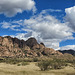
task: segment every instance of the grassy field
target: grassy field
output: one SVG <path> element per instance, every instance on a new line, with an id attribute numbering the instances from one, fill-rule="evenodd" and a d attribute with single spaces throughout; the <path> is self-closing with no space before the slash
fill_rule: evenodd
<path id="1" fill-rule="evenodd" d="M 63 68 L 65 69 L 55 70 L 41 71 L 40 70 L 40 69 L 37 65 L 36 67 L 36 63 L 32 62 L 29 63 L 31 64 L 24 66 L 22 66 L 12 65 L 4 63 L 0 63 L 0 75 L 75 75 L 75 69 L 73 69 L 73 68 L 68 66 L 68 67 Z"/>

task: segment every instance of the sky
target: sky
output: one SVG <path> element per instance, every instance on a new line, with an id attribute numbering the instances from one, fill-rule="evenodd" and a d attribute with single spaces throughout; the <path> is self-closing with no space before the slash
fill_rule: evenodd
<path id="1" fill-rule="evenodd" d="M 54 48 L 56 50 L 74 49 L 75 51 L 75 0 L 0 0 L 0 36 L 6 36 L 17 37 L 17 38 L 26 40 L 31 37 L 35 37 L 39 43 L 42 42 L 47 46 L 45 47 Z"/>

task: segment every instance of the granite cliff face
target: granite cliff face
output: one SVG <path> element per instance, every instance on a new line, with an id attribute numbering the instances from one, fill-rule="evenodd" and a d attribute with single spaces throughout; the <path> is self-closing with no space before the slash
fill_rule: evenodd
<path id="1" fill-rule="evenodd" d="M 3 37 L 0 36 L 0 57 L 36 57 L 40 56 L 38 57 L 42 56 L 46 55 L 44 56 L 57 55 L 61 55 L 63 54 L 58 51 L 53 50 L 55 49 L 50 48 L 46 48 L 44 44 L 42 43 L 39 44 L 35 38 L 29 38 L 28 40 L 24 41 L 25 40 L 20 40 L 17 38 L 13 38 L 9 36 Z"/>

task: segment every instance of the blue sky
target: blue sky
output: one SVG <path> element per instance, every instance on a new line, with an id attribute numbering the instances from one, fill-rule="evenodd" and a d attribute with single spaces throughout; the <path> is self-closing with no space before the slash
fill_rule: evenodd
<path id="1" fill-rule="evenodd" d="M 66 49 L 68 45 L 69 48 L 75 49 L 75 21 L 74 23 L 75 17 L 75 6 L 74 8 L 75 4 L 75 0 L 12 0 L 14 1 L 6 0 L 4 1 L 0 0 L 0 36 L 4 36 L 8 35 L 13 37 L 17 37 L 17 38 L 26 40 L 27 38 L 31 37 L 35 37 L 38 41 L 39 42 L 44 42 L 46 46 L 51 48 L 58 49 Z M 11 4 L 8 4 L 9 3 Z"/>

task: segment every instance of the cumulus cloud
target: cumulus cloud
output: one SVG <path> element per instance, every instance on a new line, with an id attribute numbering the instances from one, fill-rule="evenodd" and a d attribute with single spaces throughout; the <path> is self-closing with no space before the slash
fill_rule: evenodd
<path id="1" fill-rule="evenodd" d="M 75 6 L 68 8 L 65 9 L 66 14 L 65 18 L 67 22 L 68 22 L 70 27 L 75 31 Z"/>
<path id="2" fill-rule="evenodd" d="M 31 18 L 27 20 L 28 19 L 24 20 L 24 24 L 28 26 L 29 28 L 30 26 L 30 29 L 34 30 L 34 31 L 39 33 L 40 37 L 42 37 L 44 39 L 62 39 L 68 37 L 72 35 L 71 31 L 69 31 L 70 28 L 65 24 L 67 23 L 59 23 L 61 22 L 54 17 L 50 15 L 42 16 L 44 15 L 37 15 L 39 16 L 34 16 Z"/>
<path id="3" fill-rule="evenodd" d="M 44 42 L 47 47 L 49 47 L 57 49 L 59 46 L 59 42 L 63 40 L 64 39 L 73 39 L 72 34 L 73 33 L 69 30 L 71 30 L 67 25 L 67 23 L 62 23 L 57 19 L 54 17 L 50 15 L 44 15 L 44 13 L 42 13 L 38 14 L 40 15 L 34 16 L 31 18 L 27 20 L 28 19 L 24 20 L 24 24 L 28 26 L 27 27 L 31 30 L 33 30 L 33 32 L 31 33 L 34 37 L 34 33 L 33 35 L 32 33 L 35 32 L 36 38 L 40 41 Z"/>
<path id="4" fill-rule="evenodd" d="M 65 46 L 58 48 L 58 50 L 67 50 L 71 49 L 75 50 L 75 45 L 69 45 Z"/>
<path id="5" fill-rule="evenodd" d="M 17 14 L 18 13 L 22 13 L 24 11 L 33 10 L 34 13 L 36 11 L 35 2 L 32 0 L 0 0 L 0 14 L 3 14 L 7 16 L 7 17 L 11 17 Z"/>
<path id="6" fill-rule="evenodd" d="M 2 27 L 5 28 L 11 28 L 13 25 L 13 27 L 16 31 L 15 26 L 16 26 L 16 28 L 22 31 L 26 31 L 28 33 L 19 33 L 15 35 L 17 38 L 26 40 L 27 39 L 31 37 L 35 37 L 38 41 L 39 42 L 44 42 L 46 46 L 51 48 L 58 49 L 59 47 L 59 42 L 60 42 L 65 39 L 73 39 L 72 35 L 72 31 L 71 31 L 70 27 L 68 27 L 67 23 L 62 23 L 57 19 L 55 17 L 48 14 L 47 14 L 46 10 L 43 14 L 43 10 L 40 14 L 33 16 L 29 19 L 22 20 L 18 21 L 15 21 L 11 22 L 11 26 L 9 21 L 9 26 L 4 24 L 2 24 Z M 18 28 L 15 24 L 16 24 L 21 27 Z"/>

